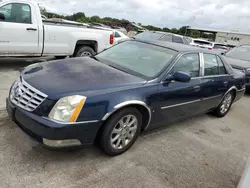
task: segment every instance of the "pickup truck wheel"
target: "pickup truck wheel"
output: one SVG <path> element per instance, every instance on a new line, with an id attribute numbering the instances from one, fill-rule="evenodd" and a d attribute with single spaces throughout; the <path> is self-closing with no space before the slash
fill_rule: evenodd
<path id="1" fill-rule="evenodd" d="M 100 143 L 101 147 L 105 153 L 109 155 L 110 156 L 114 156 L 119 155 L 123 153 L 129 149 L 133 144 L 137 138 L 140 132 L 142 123 L 142 116 L 140 112 L 135 108 L 125 108 L 121 110 L 120 110 L 116 113 L 109 119 L 107 121 L 104 126 L 103 131 L 101 134 Z"/>
<path id="2" fill-rule="evenodd" d="M 82 46 L 78 47 L 75 53 L 75 57 L 83 57 L 95 55 L 95 52 L 94 51 L 91 47 L 87 46 Z"/>
<path id="3" fill-rule="evenodd" d="M 55 56 L 56 59 L 64 59 L 68 56 Z"/>
<path id="4" fill-rule="evenodd" d="M 224 117 L 229 111 L 231 107 L 234 97 L 234 96 L 232 92 L 228 92 L 230 93 L 227 93 L 223 99 L 218 107 L 214 110 L 212 114 L 218 117 Z"/>

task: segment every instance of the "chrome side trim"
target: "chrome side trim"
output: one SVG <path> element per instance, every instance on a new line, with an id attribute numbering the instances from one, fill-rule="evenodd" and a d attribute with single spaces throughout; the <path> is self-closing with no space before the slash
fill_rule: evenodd
<path id="1" fill-rule="evenodd" d="M 237 92 L 245 91 L 247 89 L 245 88 L 237 90 Z"/>
<path id="2" fill-rule="evenodd" d="M 218 95 L 214 96 L 205 98 L 203 98 L 203 100 L 207 100 L 215 98 L 222 97 L 224 95 Z"/>
<path id="3" fill-rule="evenodd" d="M 204 75 L 204 58 L 203 53 L 199 53 L 200 63 L 200 77 L 203 77 Z"/>
<path id="4" fill-rule="evenodd" d="M 151 109 L 149 108 L 145 102 L 137 100 L 129 100 L 131 101 L 126 101 L 116 105 L 117 106 L 114 106 L 112 111 L 105 114 L 103 118 L 102 119 L 103 121 L 107 120 L 110 116 L 118 110 L 129 105 L 140 105 L 144 107 L 148 110 L 149 115 L 149 119 L 147 124 L 145 128 L 145 131 L 149 126 L 151 121 L 152 115 Z"/>
<path id="5" fill-rule="evenodd" d="M 213 77 L 211 78 L 216 77 L 220 77 L 231 76 L 228 74 L 223 74 L 221 75 L 215 75 L 203 76 L 203 78 L 210 78 Z"/>
<path id="6" fill-rule="evenodd" d="M 181 103 L 173 105 L 162 107 L 161 106 L 162 111 L 164 109 L 166 109 L 179 106 L 193 103 L 198 102 L 200 102 L 202 100 L 200 99 L 196 100 L 190 101 L 189 102 Z"/>
<path id="7" fill-rule="evenodd" d="M 49 117 L 44 117 L 44 115 L 42 118 L 46 119 L 46 120 L 54 122 L 60 124 L 67 125 L 78 124 L 82 124 L 95 123 L 100 121 L 98 120 L 92 120 L 88 121 L 74 122 L 61 122 L 54 120 L 47 118 Z"/>

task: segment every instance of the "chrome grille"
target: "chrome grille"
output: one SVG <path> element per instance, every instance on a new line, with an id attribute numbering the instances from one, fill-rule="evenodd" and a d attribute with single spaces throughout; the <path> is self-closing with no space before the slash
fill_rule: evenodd
<path id="1" fill-rule="evenodd" d="M 12 103 L 13 103 L 19 107 L 28 111 L 34 111 L 47 97 L 47 95 L 39 91 L 30 85 L 22 79 L 18 79 L 13 85 L 11 89 L 10 95 L 10 99 Z"/>

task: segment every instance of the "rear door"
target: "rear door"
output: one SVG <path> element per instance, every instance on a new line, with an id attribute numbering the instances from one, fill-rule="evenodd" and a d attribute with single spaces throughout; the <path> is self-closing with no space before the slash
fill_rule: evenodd
<path id="1" fill-rule="evenodd" d="M 5 16 L 0 22 L 0 55 L 9 55 L 13 56 L 24 55 L 40 55 L 41 51 L 41 47 L 39 47 L 38 42 L 38 36 L 39 38 L 37 21 L 32 13 L 32 4 L 24 3 L 5 3 L 0 8 L 0 12 Z"/>
<path id="2" fill-rule="evenodd" d="M 226 70 L 222 61 L 219 56 L 212 54 L 204 53 L 203 55 L 204 71 L 204 75 L 202 78 L 202 85 L 203 105 L 206 110 L 210 109 L 218 105 L 222 99 L 224 95 L 228 90 L 230 86 L 230 81 L 232 76 L 228 74 Z"/>

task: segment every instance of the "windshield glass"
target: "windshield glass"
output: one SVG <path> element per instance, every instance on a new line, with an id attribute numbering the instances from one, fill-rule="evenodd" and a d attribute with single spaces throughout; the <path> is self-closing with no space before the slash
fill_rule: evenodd
<path id="1" fill-rule="evenodd" d="M 163 34 L 151 32 L 144 32 L 142 33 L 141 33 L 135 36 L 134 38 L 138 39 L 147 40 L 158 40 L 161 36 L 162 38 Z"/>
<path id="2" fill-rule="evenodd" d="M 126 41 L 107 50 L 95 56 L 99 60 L 104 63 L 128 73 L 145 78 L 146 79 L 151 79 L 157 76 L 178 52 L 168 49 L 150 44 L 145 43 L 136 41 Z"/>
<path id="3" fill-rule="evenodd" d="M 236 47 L 231 50 L 227 53 L 226 52 L 226 56 L 231 57 L 236 59 L 240 59 L 248 61 L 250 61 L 250 46 L 243 46 L 239 47 Z"/>

